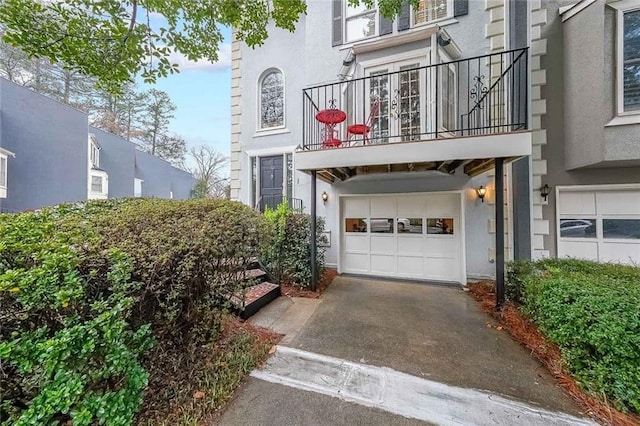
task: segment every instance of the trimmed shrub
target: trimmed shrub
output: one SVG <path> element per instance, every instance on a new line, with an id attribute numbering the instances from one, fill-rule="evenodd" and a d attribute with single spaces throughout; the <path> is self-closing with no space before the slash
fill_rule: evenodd
<path id="1" fill-rule="evenodd" d="M 31 214 L 0 215 L 0 420 L 3 425 L 62 424 L 71 421 L 74 425 L 97 424 L 122 425 L 131 424 L 143 398 L 149 379 L 167 372 L 158 372 L 150 349 L 177 352 L 216 337 L 220 330 L 220 317 L 228 295 L 242 285 L 245 270 L 251 258 L 256 255 L 264 229 L 263 218 L 242 204 L 225 201 L 179 201 L 135 199 L 65 205 Z"/>
<path id="2" fill-rule="evenodd" d="M 567 367 L 585 391 L 609 400 L 622 411 L 640 412 L 640 269 L 632 266 L 605 264 L 572 259 L 547 259 L 536 263 L 521 264 L 511 270 L 510 280 L 517 279 L 515 286 L 521 289 L 522 309 L 551 341 L 559 346 Z"/>
<path id="3" fill-rule="evenodd" d="M 274 210 L 267 210 L 264 214 L 268 224 L 268 242 L 263 249 L 261 259 L 274 279 L 279 282 L 293 284 L 302 288 L 308 288 L 311 283 L 311 246 L 310 242 L 311 228 L 311 216 L 304 214 L 294 213 L 283 203 Z M 316 224 L 316 239 L 317 243 L 316 266 L 316 274 L 318 279 L 324 268 L 325 240 L 323 235 L 324 227 L 324 222 L 323 218 L 318 218 Z"/>

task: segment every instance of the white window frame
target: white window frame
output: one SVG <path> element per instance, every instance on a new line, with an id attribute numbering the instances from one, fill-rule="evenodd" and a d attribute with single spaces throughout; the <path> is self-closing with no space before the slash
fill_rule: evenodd
<path id="1" fill-rule="evenodd" d="M 623 0 L 616 3 L 608 4 L 616 10 L 616 87 L 617 109 L 617 116 L 638 116 L 635 122 L 640 122 L 640 110 L 632 111 L 624 111 L 624 69 L 623 65 L 624 57 L 624 13 L 640 10 L 640 3 L 636 0 Z"/>
<path id="2" fill-rule="evenodd" d="M 92 141 L 90 145 L 90 161 L 93 167 L 99 168 L 100 162 L 100 148 Z"/>
<path id="3" fill-rule="evenodd" d="M 135 178 L 134 179 L 134 187 L 133 196 L 137 198 L 142 197 L 143 195 L 143 185 L 144 181 L 143 179 Z M 138 193 L 136 192 L 138 184 L 139 184 L 140 190 L 140 192 Z"/>
<path id="4" fill-rule="evenodd" d="M 104 193 L 105 181 L 105 177 L 97 174 L 92 174 L 91 177 L 91 184 L 90 191 L 93 193 L 100 194 Z M 96 179 L 100 179 L 100 190 L 95 190 L 94 187 L 94 180 Z"/>
<path id="5" fill-rule="evenodd" d="M 379 27 L 379 11 L 377 6 L 377 2 L 374 3 L 374 7 L 371 9 L 367 9 L 361 12 L 351 16 L 347 16 L 348 6 L 348 0 L 344 0 L 342 3 L 343 7 L 343 14 L 342 12 L 343 20 L 343 39 L 346 45 L 347 44 L 359 42 L 363 40 L 367 40 L 378 36 L 380 30 Z M 348 21 L 360 18 L 367 15 L 371 14 L 373 12 L 374 14 L 374 31 L 372 35 L 364 37 L 364 36 L 353 40 L 349 40 L 347 34 L 347 25 Z"/>
<path id="6" fill-rule="evenodd" d="M 433 24 L 453 19 L 454 17 L 454 0 L 447 0 L 447 15 L 440 18 L 418 23 L 416 23 L 416 15 L 415 11 L 413 7 L 411 7 L 410 20 L 410 24 L 411 28 L 433 25 Z M 433 0 L 426 0 L 431 1 Z"/>
<path id="7" fill-rule="evenodd" d="M 108 199 L 108 188 L 109 184 L 108 175 L 106 172 L 99 170 L 90 170 L 88 176 L 87 189 L 88 199 Z M 94 191 L 92 183 L 93 183 L 93 177 L 100 177 L 102 180 L 102 186 L 101 191 Z"/>
<path id="8" fill-rule="evenodd" d="M 265 133 L 277 131 L 277 133 L 282 133 L 281 131 L 286 129 L 286 77 L 283 71 L 279 68 L 275 67 L 271 67 L 262 72 L 259 77 L 257 83 L 257 106 L 256 110 L 257 114 L 256 120 L 256 133 Z M 266 77 L 275 72 L 279 73 L 282 77 L 282 94 L 283 112 L 282 125 L 267 127 L 262 127 L 262 86 Z"/>
<path id="9" fill-rule="evenodd" d="M 8 173 L 8 155 L 2 154 L 0 154 L 0 188 L 5 189 L 5 191 L 8 185 L 7 181 Z M 4 168 L 1 167 L 1 163 L 4 163 Z"/>

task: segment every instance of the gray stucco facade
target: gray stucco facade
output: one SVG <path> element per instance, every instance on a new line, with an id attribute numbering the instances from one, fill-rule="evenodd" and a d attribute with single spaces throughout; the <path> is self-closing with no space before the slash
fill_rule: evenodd
<path id="1" fill-rule="evenodd" d="M 566 186 L 607 185 L 640 184 L 640 120 L 637 124 L 609 125 L 616 116 L 616 27 L 615 10 L 603 0 L 598 0 L 563 22 L 558 8 L 576 3 L 569 1 L 545 1 L 548 22 L 542 29 L 543 35 L 547 40 L 547 53 L 542 62 L 547 72 L 546 101 L 547 113 L 544 125 L 547 131 L 548 143 L 542 148 L 542 154 L 547 163 L 547 172 L 542 181 L 553 188 Z M 552 193 L 543 209 L 544 216 L 552 224 L 544 242 L 551 255 L 556 255 L 558 248 L 556 225 L 558 208 L 556 194 Z"/>
<path id="2" fill-rule="evenodd" d="M 304 88 L 335 81 L 352 46 L 351 42 L 332 47 L 331 20 L 331 1 L 308 1 L 306 16 L 302 16 L 293 34 L 270 26 L 268 38 L 263 46 L 252 49 L 241 43 L 236 44 L 232 87 L 237 90 L 232 101 L 232 123 L 238 130 L 232 130 L 232 134 L 237 134 L 240 148 L 237 153 L 237 175 L 232 164 L 232 188 L 238 188 L 234 198 L 251 205 L 256 199 L 251 178 L 252 157 L 279 155 L 293 153 L 294 170 L 296 162 L 295 150 L 301 145 L 303 137 L 302 112 L 302 92 Z M 327 264 L 336 266 L 339 262 L 341 246 L 341 200 L 348 196 L 414 193 L 454 192 L 463 194 L 464 221 L 466 253 L 466 269 L 469 277 L 486 277 L 495 274 L 495 260 L 493 220 L 495 213 L 494 194 L 490 193 L 484 203 L 478 199 L 475 189 L 481 185 L 492 187 L 493 178 L 490 172 L 471 179 L 460 170 L 453 175 L 431 174 L 399 174 L 394 176 L 376 175 L 355 178 L 331 185 L 318 180 L 316 194 L 317 214 L 325 219 L 327 229 L 331 231 L 331 245 L 327 250 Z M 440 22 L 441 27 L 461 50 L 460 60 L 504 49 L 507 29 L 504 19 L 504 9 L 489 7 L 483 1 L 468 1 L 468 14 Z M 281 71 L 284 77 L 285 95 L 284 125 L 280 129 L 261 131 L 258 127 L 259 84 L 263 75 L 273 69 Z M 380 48 L 357 54 L 357 64 L 393 61 L 402 58 L 426 56 L 429 61 L 429 52 L 435 48 L 430 37 L 426 36 L 411 41 Z M 520 240 L 519 257 L 531 257 L 531 242 L 529 220 L 529 181 L 525 181 L 519 206 L 527 212 L 516 232 L 524 236 Z M 307 213 L 309 212 L 311 175 L 295 170 L 293 182 L 293 197 L 301 199 Z M 527 25 L 527 8 L 517 17 Z M 396 21 L 393 26 L 393 34 L 385 37 L 401 35 Z M 362 65 L 357 65 L 354 77 L 362 77 Z M 488 34 L 497 33 L 501 42 L 496 43 Z M 508 240 L 507 245 L 513 256 L 513 240 Z M 320 197 L 324 191 L 330 198 L 324 203 Z M 498 22 L 491 28 L 487 28 L 494 20 Z M 235 154 L 232 146 L 232 163 Z"/>
<path id="3" fill-rule="evenodd" d="M 635 197 L 640 197 L 640 121 L 627 114 L 621 122 L 617 109 L 617 27 L 617 10 L 622 7 L 640 7 L 628 1 L 548 0 L 533 2 L 514 0 L 468 1 L 468 13 L 436 23 L 459 48 L 461 59 L 528 46 L 529 131 L 532 135 L 531 153 L 508 165 L 506 171 L 507 258 L 536 258 L 559 255 L 558 236 L 561 222 L 558 201 L 562 191 L 581 191 L 605 199 L 612 193 L 620 195 L 623 188 L 632 210 Z M 272 27 L 265 45 L 254 50 L 234 41 L 232 87 L 232 197 L 249 204 L 255 199 L 256 182 L 252 182 L 251 158 L 294 153 L 294 170 L 296 166 L 296 152 L 303 140 L 302 109 L 304 88 L 337 81 L 351 52 L 355 54 L 355 72 L 346 79 L 363 77 L 366 64 L 400 61 L 434 50 L 434 39 L 414 37 L 403 43 L 393 43 L 392 38 L 401 36 L 396 20 L 391 34 L 371 38 L 379 44 L 358 51 L 358 43 L 332 43 L 332 29 L 336 23 L 331 6 L 337 2 L 308 1 L 307 16 L 302 17 L 293 34 Z M 332 245 L 328 250 L 327 263 L 339 265 L 344 248 L 341 200 L 344 196 L 423 193 L 458 191 L 462 192 L 465 227 L 466 265 L 468 276 L 490 276 L 494 273 L 495 239 L 495 213 L 492 171 L 470 179 L 459 170 L 451 176 L 392 173 L 353 177 L 331 185 L 318 181 L 317 196 L 318 215 L 324 217 L 332 235 Z M 285 122 L 282 128 L 264 131 L 258 129 L 259 84 L 264 73 L 275 68 L 283 73 L 285 92 Z M 311 176 L 295 171 L 293 197 L 301 198 L 308 212 Z M 489 188 L 487 203 L 479 202 L 475 191 L 479 184 Z M 636 220 L 638 214 L 629 210 L 619 220 Z M 585 215 L 602 227 L 602 215 Z M 593 244 L 608 244 L 600 231 Z M 550 195 L 545 198 L 540 191 L 545 184 L 550 186 Z M 325 191 L 330 195 L 325 204 L 319 197 Z M 468 91 L 462 84 L 459 92 Z"/>
<path id="4" fill-rule="evenodd" d="M 23 211 L 61 203 L 86 200 L 88 196 L 88 177 L 89 135 L 93 134 L 100 147 L 100 168 L 108 174 L 108 198 L 134 197 L 134 178 L 144 179 L 142 196 L 182 199 L 188 198 L 195 182 L 190 174 L 174 167 L 168 162 L 138 151 L 134 144 L 117 136 L 89 126 L 87 114 L 41 95 L 4 79 L 0 79 L 0 146 L 16 155 L 8 160 L 8 179 L 7 198 L 0 200 L 0 208 L 4 211 Z"/>

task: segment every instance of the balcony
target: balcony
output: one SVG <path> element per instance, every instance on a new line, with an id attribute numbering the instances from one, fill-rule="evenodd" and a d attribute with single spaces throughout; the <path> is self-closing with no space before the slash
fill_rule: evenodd
<path id="1" fill-rule="evenodd" d="M 296 165 L 299 170 L 318 170 L 322 179 L 329 181 L 342 180 L 359 173 L 381 171 L 444 170 L 449 171 L 464 164 L 466 173 L 470 174 L 486 168 L 487 163 L 498 157 L 508 159 L 530 154 L 531 138 L 528 127 L 528 49 L 525 48 L 421 67 L 418 63 L 406 62 L 365 69 L 363 77 L 303 89 L 303 139 L 301 148 L 296 157 Z"/>

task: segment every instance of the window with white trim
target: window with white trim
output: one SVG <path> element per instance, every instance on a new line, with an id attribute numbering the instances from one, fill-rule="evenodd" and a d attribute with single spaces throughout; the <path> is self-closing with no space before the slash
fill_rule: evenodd
<path id="1" fill-rule="evenodd" d="M 0 155 L 0 187 L 5 188 L 6 188 L 7 184 L 7 157 L 8 156 Z"/>
<path id="2" fill-rule="evenodd" d="M 345 0 L 346 9 L 345 16 L 345 38 L 346 42 L 351 42 L 374 36 L 377 34 L 376 21 L 377 12 L 375 8 L 370 9 L 362 3 L 356 7 L 351 5 Z"/>
<path id="3" fill-rule="evenodd" d="M 92 141 L 91 140 L 90 147 L 90 157 L 91 165 L 96 168 L 99 168 L 99 147 Z"/>
<path id="4" fill-rule="evenodd" d="M 266 129 L 284 127 L 284 114 L 285 110 L 284 106 L 285 102 L 284 79 L 282 72 L 278 70 L 271 70 L 264 75 L 260 81 L 259 88 L 259 94 L 260 98 L 259 107 L 259 129 Z"/>
<path id="5" fill-rule="evenodd" d="M 620 98 L 618 103 L 620 113 L 640 113 L 640 8 L 636 7 L 635 9 L 624 10 L 620 10 L 618 16 L 618 44 L 618 94 Z"/>
<path id="6" fill-rule="evenodd" d="M 91 178 L 91 192 L 100 193 L 104 192 L 103 191 L 103 177 L 101 176 L 92 175 Z"/>
<path id="7" fill-rule="evenodd" d="M 453 17 L 453 4 L 452 0 L 420 0 L 418 8 L 413 9 L 413 24 L 418 25 Z"/>
<path id="8" fill-rule="evenodd" d="M 142 187 L 144 180 L 138 178 L 134 178 L 134 197 L 142 197 L 143 194 Z"/>

